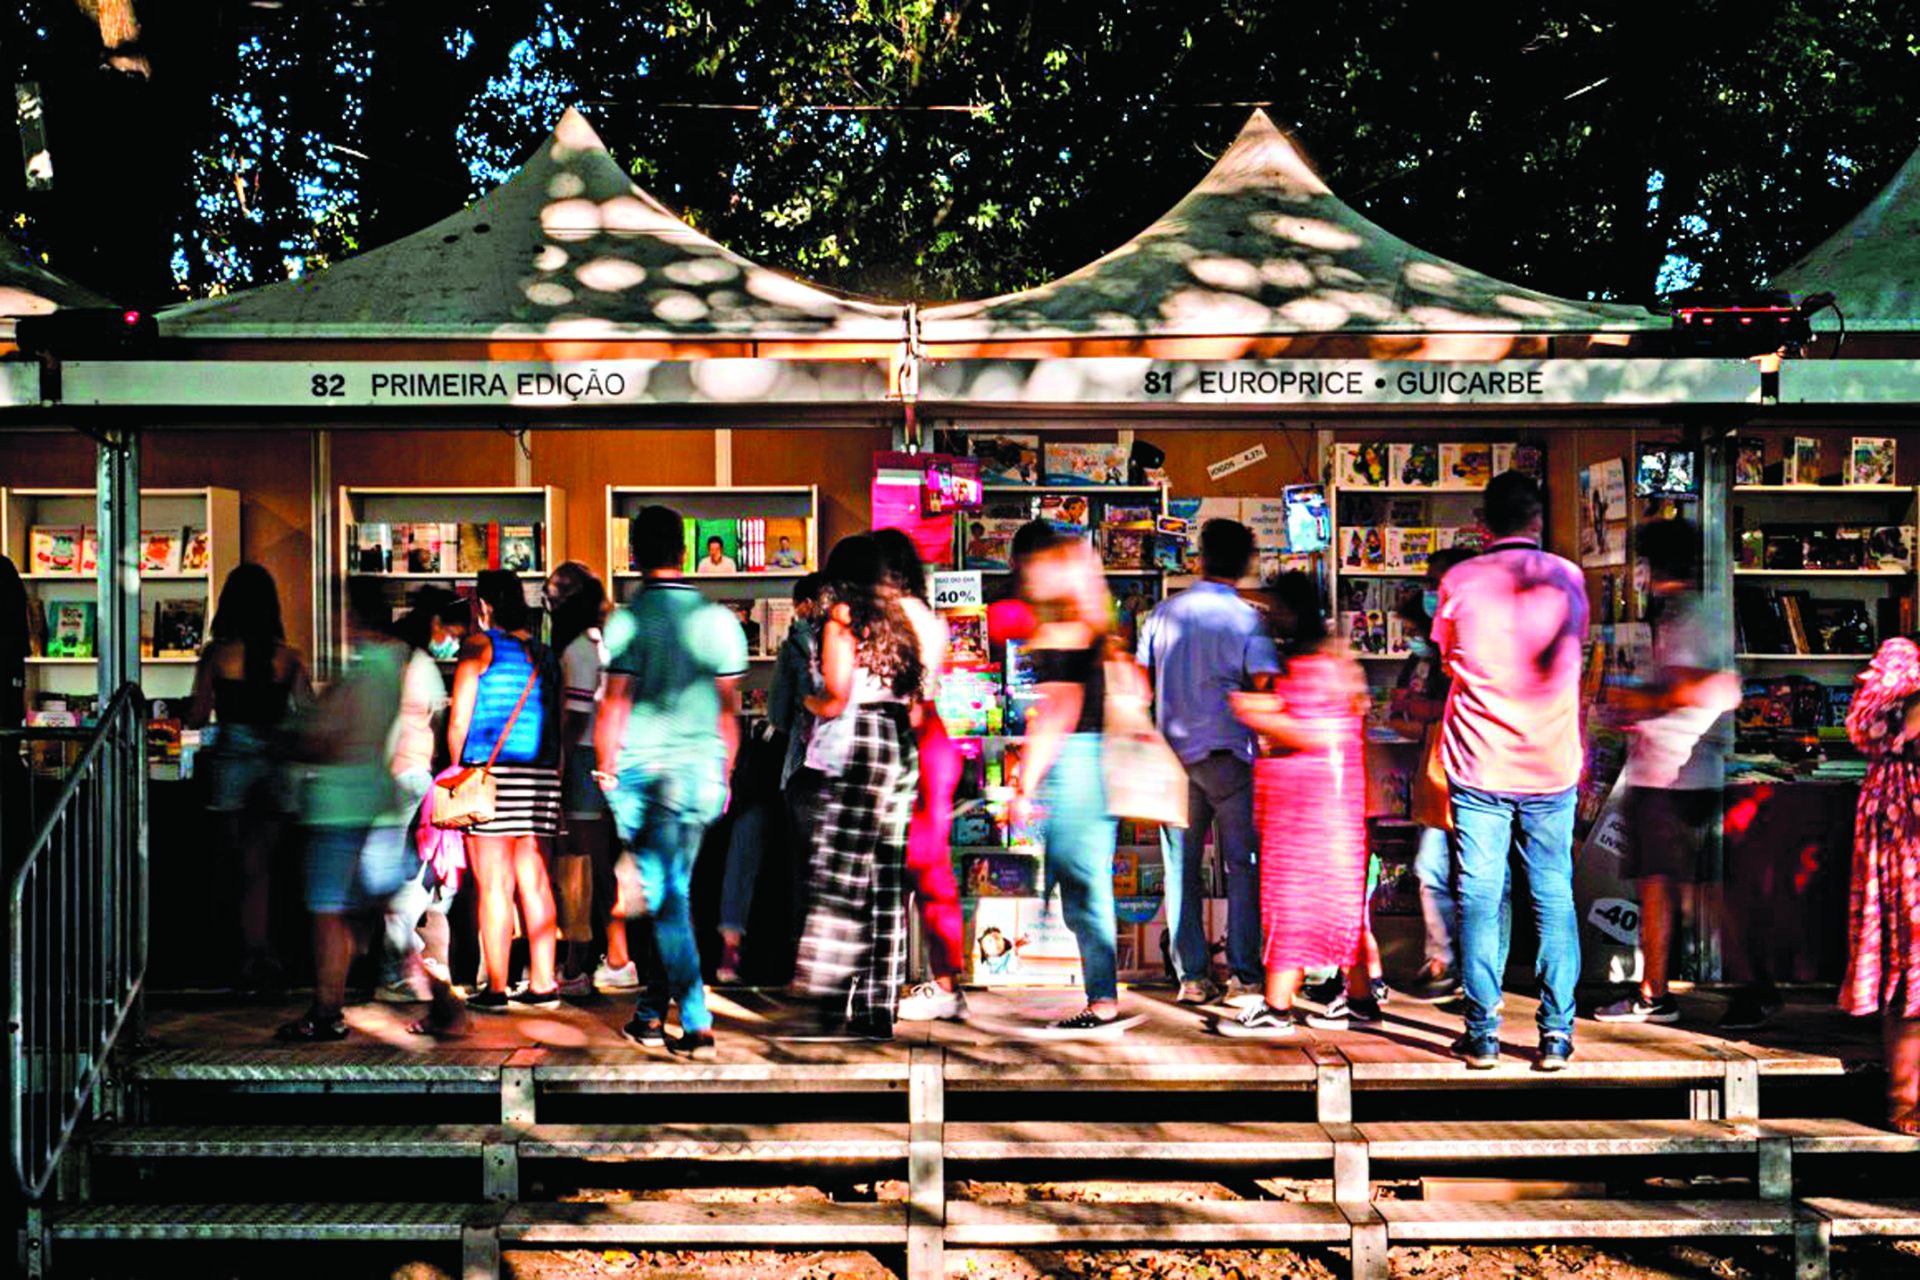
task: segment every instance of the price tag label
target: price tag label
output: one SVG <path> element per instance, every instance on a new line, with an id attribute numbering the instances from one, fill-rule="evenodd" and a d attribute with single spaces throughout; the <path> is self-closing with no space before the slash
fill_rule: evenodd
<path id="1" fill-rule="evenodd" d="M 933 607 L 940 609 L 983 606 L 984 602 L 983 575 L 977 571 L 937 572 L 932 575 L 931 591 Z"/>

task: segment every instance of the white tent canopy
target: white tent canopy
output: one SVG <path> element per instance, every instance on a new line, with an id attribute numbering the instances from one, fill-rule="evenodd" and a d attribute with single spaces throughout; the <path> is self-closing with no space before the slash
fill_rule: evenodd
<path id="1" fill-rule="evenodd" d="M 1360 334 L 1512 333 L 1533 335 L 1662 330 L 1669 322 L 1640 308 L 1564 299 L 1511 285 L 1423 251 L 1377 226 L 1335 196 L 1267 114 L 1258 109 L 1204 179 L 1170 211 L 1121 247 L 1063 278 L 1018 293 L 924 310 L 921 337 L 930 343 L 1049 337 L 1189 337 Z"/>
<path id="2" fill-rule="evenodd" d="M 1920 332 L 1920 148 L 1915 151 L 1895 175 L 1853 219 L 1772 279 L 1771 286 L 1799 297 L 1825 292 L 1834 294 L 1849 331 Z M 1819 327 L 1830 328 L 1836 323 L 1830 311 L 1815 318 Z"/>
<path id="3" fill-rule="evenodd" d="M 46 314 L 62 308 L 111 308 L 115 303 L 50 271 L 33 261 L 7 238 L 0 236 L 0 319 L 9 320 Z"/>
<path id="4" fill-rule="evenodd" d="M 514 177 L 470 207 L 408 236 L 301 278 L 172 308 L 159 316 L 162 336 L 200 340 L 271 339 L 529 339 L 607 341 L 790 340 L 901 341 L 905 333 L 903 308 L 855 302 L 754 264 L 691 228 L 628 178 L 584 118 L 571 108 Z"/>

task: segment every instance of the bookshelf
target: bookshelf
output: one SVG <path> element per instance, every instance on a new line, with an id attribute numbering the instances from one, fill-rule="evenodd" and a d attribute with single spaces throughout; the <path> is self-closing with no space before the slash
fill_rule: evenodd
<path id="1" fill-rule="evenodd" d="M 456 591 L 473 584 L 481 568 L 476 558 L 461 554 L 458 526 L 485 526 L 487 565 L 494 564 L 493 527 L 501 530 L 502 567 L 515 567 L 514 549 L 532 549 L 531 566 L 518 570 L 529 604 L 538 605 L 546 573 L 565 560 L 566 501 L 564 491 L 552 486 L 522 487 L 341 487 L 338 492 L 338 560 L 340 578 L 374 578 L 384 584 L 397 614 L 420 584 L 437 584 Z M 395 530 L 417 526 L 443 526 L 440 534 L 397 542 Z M 408 568 L 410 549 L 425 554 L 437 539 L 436 567 Z M 342 655 L 347 656 L 346 595 L 342 589 L 338 602 Z M 388 567 L 372 568 L 371 549 L 376 541 L 385 547 Z M 453 547 L 445 545 L 444 526 L 456 526 Z M 385 525 L 386 537 L 368 531 Z"/>
<path id="2" fill-rule="evenodd" d="M 1000 539 L 1008 537 L 1017 526 L 1035 518 L 1051 518 L 1045 500 L 1083 500 L 1084 510 L 1078 513 L 1105 561 L 1105 520 L 1110 507 L 1148 507 L 1156 518 L 1168 514 L 1169 493 L 1165 485 L 1023 484 L 983 484 L 983 504 L 979 512 L 959 512 L 955 518 L 954 563 L 969 572 L 979 572 L 985 579 L 1006 578 L 1012 572 L 1000 558 Z M 1142 540 L 1142 563 L 1105 564 L 1103 570 L 1118 595 L 1123 583 L 1138 582 L 1148 586 L 1147 608 L 1166 596 L 1170 575 L 1150 563 L 1151 531 Z"/>
<path id="3" fill-rule="evenodd" d="M 183 559 L 186 530 L 206 530 L 206 568 L 159 571 L 141 574 L 142 687 L 151 699 L 178 699 L 191 693 L 193 671 L 225 577 L 241 560 L 240 499 L 234 489 L 210 488 L 146 488 L 140 492 L 141 531 L 171 532 L 180 548 L 174 554 Z M 93 489 L 0 488 L 0 544 L 19 569 L 31 604 L 52 623 L 52 610 L 66 602 L 85 605 L 91 613 L 97 603 L 97 573 L 36 570 L 33 561 L 33 531 L 37 528 L 93 529 L 97 522 L 96 494 Z M 98 696 L 96 656 L 48 656 L 44 634 L 36 643 L 37 652 L 28 657 L 28 694 L 35 706 L 53 698 Z M 199 611 L 199 642 L 162 657 L 153 655 L 153 627 L 161 608 L 177 600 L 188 604 L 187 614 Z M 99 653 L 96 633 L 91 654 Z"/>

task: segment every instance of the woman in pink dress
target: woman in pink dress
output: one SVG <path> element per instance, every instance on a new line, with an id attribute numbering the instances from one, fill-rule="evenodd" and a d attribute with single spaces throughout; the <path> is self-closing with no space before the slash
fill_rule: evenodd
<path id="1" fill-rule="evenodd" d="M 1264 1000 L 1218 1026 L 1223 1035 L 1277 1039 L 1294 1031 L 1293 1005 L 1307 968 L 1345 968 L 1351 996 L 1364 999 L 1369 993 L 1362 949 L 1366 926 L 1366 848 L 1362 720 L 1367 692 L 1357 665 L 1328 634 L 1315 583 L 1302 573 L 1283 574 L 1272 590 L 1274 631 L 1286 665 L 1270 693 L 1242 693 L 1232 696 L 1236 715 L 1259 734 L 1264 754 L 1254 764 L 1254 812 L 1260 839 L 1259 865 L 1266 974 Z M 1345 1026 L 1345 1020 L 1308 1016 L 1309 1025 Z"/>
<path id="2" fill-rule="evenodd" d="M 1859 682 L 1846 722 L 1850 740 L 1871 761 L 1857 806 L 1850 904 L 1850 959 L 1840 1001 L 1850 1015 L 1882 1014 L 1890 1125 L 1902 1133 L 1920 1136 L 1920 812 L 1920 648 L 1911 638 L 1897 637 L 1883 643 Z"/>

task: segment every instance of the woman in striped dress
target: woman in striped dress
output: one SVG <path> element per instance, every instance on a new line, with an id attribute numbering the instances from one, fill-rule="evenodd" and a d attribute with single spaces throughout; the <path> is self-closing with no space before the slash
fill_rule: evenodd
<path id="1" fill-rule="evenodd" d="M 1266 976 L 1264 999 L 1218 1027 L 1224 1035 L 1283 1037 L 1294 1031 L 1293 1006 L 1307 968 L 1346 968 L 1350 991 L 1361 999 L 1368 994 L 1363 948 L 1366 929 L 1367 878 L 1362 723 L 1366 694 L 1361 672 L 1328 635 L 1315 582 L 1298 572 L 1283 575 L 1273 587 L 1273 623 L 1286 667 L 1270 693 L 1234 693 L 1233 706 L 1239 718 L 1259 735 L 1263 753 L 1254 765 L 1254 812 L 1260 839 L 1259 862 Z"/>
<path id="2" fill-rule="evenodd" d="M 823 1030 L 877 1040 L 892 1039 L 895 1000 L 905 976 L 904 878 L 909 825 L 918 783 L 918 759 L 910 709 L 923 677 L 918 642 L 891 583 L 884 580 L 880 550 L 872 537 L 861 535 L 837 543 L 826 565 L 820 657 L 821 690 L 804 701 L 817 720 L 806 762 L 827 776 L 815 831 L 813 899 L 799 948 L 796 980 L 821 1003 Z"/>
<path id="3" fill-rule="evenodd" d="M 467 851 L 479 898 L 481 945 L 489 987 L 469 1000 L 470 1008 L 499 1010 L 514 1002 L 549 1007 L 559 1002 L 555 973 L 556 909 L 543 848 L 559 833 L 561 806 L 558 670 L 550 652 L 531 636 L 531 615 L 519 577 L 509 570 L 480 572 L 476 587 L 475 634 L 468 640 L 456 669 L 448 729 L 450 756 L 464 766 L 483 766 L 491 760 L 496 796 L 494 818 L 466 830 Z M 529 949 L 528 982 L 523 990 L 509 997 L 509 961 L 516 894 Z"/>

